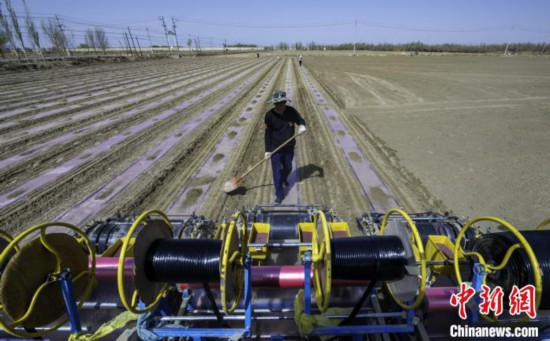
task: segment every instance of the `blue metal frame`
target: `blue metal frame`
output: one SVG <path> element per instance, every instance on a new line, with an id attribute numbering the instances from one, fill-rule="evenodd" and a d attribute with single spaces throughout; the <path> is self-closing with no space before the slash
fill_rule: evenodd
<path id="1" fill-rule="evenodd" d="M 252 304 L 251 281 L 251 258 L 249 254 L 247 254 L 244 261 L 244 283 L 245 315 L 244 328 L 170 328 L 153 328 L 152 332 L 160 337 L 191 337 L 197 340 L 207 337 L 229 338 L 240 334 L 243 337 L 247 337 L 251 336 L 252 316 Z"/>
<path id="2" fill-rule="evenodd" d="M 81 324 L 80 317 L 78 311 L 74 293 L 73 286 L 71 279 L 71 274 L 70 269 L 64 269 L 57 277 L 57 279 L 60 283 L 63 297 L 71 326 L 71 333 L 77 333 L 81 332 Z"/>
<path id="3" fill-rule="evenodd" d="M 317 336 L 328 335 L 340 336 L 347 335 L 352 335 L 355 339 L 360 340 L 363 334 L 397 333 L 411 333 L 415 331 L 414 318 L 414 310 L 409 310 L 406 315 L 405 324 L 391 325 L 361 325 L 347 326 L 321 327 L 315 328 L 309 335 Z M 312 264 L 311 250 L 304 253 L 303 263 L 304 261 L 304 296 L 305 302 L 304 312 L 311 316 L 311 262 Z M 377 292 L 374 287 L 374 292 Z M 368 302 L 370 302 L 370 296 Z"/>
<path id="4" fill-rule="evenodd" d="M 251 332 L 253 307 L 252 303 L 251 272 L 251 255 L 247 254 L 244 261 L 244 297 L 245 311 L 244 328 L 175 328 L 171 327 L 163 328 L 153 328 L 151 331 L 159 337 L 191 337 L 195 340 L 201 340 L 208 337 L 227 338 L 233 337 L 240 334 L 243 337 L 251 337 Z M 356 339 L 361 339 L 361 335 L 366 334 L 395 333 L 410 333 L 414 332 L 415 328 L 413 321 L 414 315 L 414 310 L 408 310 L 404 324 L 390 325 L 365 325 L 322 327 L 315 328 L 310 335 L 320 336 L 323 335 L 352 335 Z M 66 269 L 57 278 L 60 283 L 68 314 L 71 325 L 71 333 L 77 333 L 81 331 L 81 324 L 73 289 L 70 270 Z M 312 258 L 311 251 L 306 251 L 303 259 L 304 267 L 304 284 L 305 302 L 304 313 L 311 314 L 311 303 L 312 299 L 311 280 L 311 272 Z M 481 271 L 475 272 L 474 279 L 474 288 L 479 291 L 481 287 L 481 281 L 484 269 L 481 265 Z"/>
<path id="5" fill-rule="evenodd" d="M 311 251 L 306 251 L 303 258 L 304 264 L 304 293 L 305 303 L 304 312 L 309 315 L 311 315 L 311 268 L 312 260 Z"/>
<path id="6" fill-rule="evenodd" d="M 470 305 L 469 306 L 471 314 L 468 318 L 470 322 L 477 322 L 479 319 L 479 309 L 477 309 L 482 302 L 481 301 L 480 293 L 482 292 L 483 277 L 487 274 L 485 268 L 483 264 L 475 262 L 473 268 L 474 273 L 472 281 L 472 287 L 476 293 L 474 299 L 476 303 L 476 308 L 475 308 Z"/>

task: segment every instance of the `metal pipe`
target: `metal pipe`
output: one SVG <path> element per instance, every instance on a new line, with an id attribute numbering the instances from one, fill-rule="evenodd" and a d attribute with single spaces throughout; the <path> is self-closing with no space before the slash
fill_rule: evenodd
<path id="1" fill-rule="evenodd" d="M 454 264 L 454 260 L 446 260 L 442 261 L 426 261 L 426 265 L 452 265 Z M 470 262 L 466 260 L 463 260 L 459 261 L 459 264 L 470 264 Z M 417 265 L 422 264 L 419 262 L 417 262 Z"/>
<path id="2" fill-rule="evenodd" d="M 91 302 L 84 302 L 82 306 L 82 309 L 107 309 L 111 310 L 120 309 L 125 309 L 125 308 L 122 304 L 118 303 L 93 302 L 89 301 Z"/>
<path id="3" fill-rule="evenodd" d="M 298 265 L 296 266 L 253 266 L 251 273 L 252 286 L 255 288 L 303 288 L 304 284 L 304 271 L 302 266 Z M 96 257 L 96 278 L 101 281 L 116 280 L 119 260 L 117 257 Z M 358 280 L 339 280 L 333 279 L 332 284 L 337 287 L 367 286 L 370 281 Z M 134 275 L 134 258 L 129 257 L 125 259 L 124 266 L 124 277 L 130 280 Z M 184 288 L 189 288 L 202 287 L 202 283 L 181 283 L 180 286 Z M 219 286 L 219 283 L 210 283 L 213 288 Z"/>
<path id="4" fill-rule="evenodd" d="M 208 315 L 195 315 L 193 316 L 170 316 L 162 317 L 160 321 L 206 321 L 215 320 L 218 318 L 216 316 Z M 373 318 L 396 317 L 403 317 L 405 313 L 399 312 L 400 313 L 374 313 L 358 314 L 356 318 Z M 292 315 L 270 315 L 266 316 L 252 316 L 252 320 L 294 320 L 296 316 Z M 227 315 L 223 317 L 223 321 L 229 321 L 242 320 L 246 319 L 244 315 Z M 347 315 L 327 315 L 323 317 L 330 319 L 344 319 L 348 317 Z"/>
<path id="5" fill-rule="evenodd" d="M 250 247 L 260 247 L 281 248 L 290 248 L 303 246 L 307 246 L 311 247 L 313 243 L 308 243 L 304 242 L 300 243 L 301 242 L 273 242 L 271 243 L 248 243 L 247 245 Z"/>

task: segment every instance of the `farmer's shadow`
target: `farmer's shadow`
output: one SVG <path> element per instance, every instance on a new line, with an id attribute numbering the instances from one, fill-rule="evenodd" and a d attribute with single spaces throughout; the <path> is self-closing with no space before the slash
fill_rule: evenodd
<path id="1" fill-rule="evenodd" d="M 298 182 L 300 182 L 303 180 L 314 177 L 318 177 L 323 178 L 324 176 L 324 168 L 318 166 L 314 164 L 310 164 L 298 168 L 294 171 L 298 174 Z"/>
<path id="2" fill-rule="evenodd" d="M 285 190 L 289 191 L 295 184 L 295 182 L 300 182 L 303 180 L 314 177 L 324 178 L 324 168 L 318 166 L 314 164 L 309 164 L 304 166 L 303 166 L 296 169 L 290 174 L 289 179 L 290 186 Z M 235 190 L 227 194 L 230 196 L 241 196 L 246 195 L 249 191 L 263 187 L 273 186 L 273 183 L 269 183 L 267 184 L 263 184 L 251 187 L 240 186 Z"/>
<path id="3" fill-rule="evenodd" d="M 237 189 L 231 192 L 227 193 L 230 196 L 239 196 L 246 195 L 248 191 L 263 187 L 272 186 L 273 184 L 271 183 L 269 184 L 264 184 L 247 188 L 248 187 L 242 186 L 238 187 Z"/>

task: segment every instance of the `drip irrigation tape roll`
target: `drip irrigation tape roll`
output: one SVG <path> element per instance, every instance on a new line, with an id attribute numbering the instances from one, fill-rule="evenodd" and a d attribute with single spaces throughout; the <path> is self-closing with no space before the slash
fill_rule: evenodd
<path id="1" fill-rule="evenodd" d="M 444 222 L 434 222 L 416 221 L 415 224 L 422 239 L 423 245 L 426 245 L 428 239 L 430 235 L 439 235 L 448 237 L 450 241 L 454 243 L 459 231 L 451 224 Z"/>
<path id="2" fill-rule="evenodd" d="M 367 280 L 388 281 L 401 279 L 405 276 L 406 272 L 405 266 L 407 262 L 405 250 L 400 238 L 396 236 L 365 236 L 363 237 L 356 237 L 336 239 L 331 239 L 332 261 L 332 278 L 340 280 Z"/>
<path id="3" fill-rule="evenodd" d="M 219 282 L 220 278 L 219 270 L 222 241 L 205 239 L 156 239 L 151 245 L 147 252 L 144 267 L 145 274 L 148 279 L 155 282 L 174 283 L 189 282 L 187 283 L 210 282 Z"/>
<path id="4" fill-rule="evenodd" d="M 307 214 L 292 214 L 275 212 L 269 214 L 266 220 L 270 225 L 270 241 L 275 242 L 282 242 L 289 239 L 298 239 L 298 231 L 297 227 L 299 222 L 308 221 L 309 217 Z"/>
<path id="5" fill-rule="evenodd" d="M 514 284 L 520 288 L 526 285 L 535 283 L 532 266 L 527 254 L 522 248 L 513 252 L 509 261 L 503 269 L 487 275 L 487 282 L 497 286 L 501 286 L 507 296 L 511 291 Z M 539 309 L 550 309 L 550 249 L 547 244 L 550 240 L 550 231 L 521 231 L 522 235 L 530 245 L 539 263 L 543 281 L 542 295 Z M 519 242 L 511 232 L 503 232 L 484 235 L 474 243 L 473 251 L 480 253 L 488 264 L 496 265 L 500 264 L 506 252 L 510 247 Z"/>

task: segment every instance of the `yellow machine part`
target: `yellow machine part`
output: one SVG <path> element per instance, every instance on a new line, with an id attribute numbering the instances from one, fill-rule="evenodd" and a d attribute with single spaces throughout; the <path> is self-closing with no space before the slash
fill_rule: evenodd
<path id="1" fill-rule="evenodd" d="M 123 244 L 123 239 L 119 239 L 109 247 L 101 256 L 104 257 L 118 257 L 120 253 L 121 250 L 120 250 Z M 129 246 L 127 252 L 127 256 L 129 257 L 133 257 L 134 255 L 134 248 L 135 238 L 131 238 L 129 242 Z"/>
<path id="2" fill-rule="evenodd" d="M 258 243 L 262 244 L 269 243 L 270 224 L 266 223 L 253 223 L 251 231 L 249 236 L 248 243 Z M 268 246 L 249 246 L 248 249 L 251 256 L 253 260 L 266 260 L 268 252 Z"/>
<path id="3" fill-rule="evenodd" d="M 439 235 L 430 235 L 426 244 L 425 250 L 426 256 L 426 261 L 446 261 L 453 260 L 454 256 L 453 249 L 454 251 L 454 245 L 448 237 Z M 430 268 L 433 274 L 454 275 L 454 268 L 452 264 L 444 265 L 446 264 L 439 264 L 435 265 L 431 265 Z M 464 255 L 461 249 L 459 251 L 458 259 L 460 260 L 464 259 Z"/>
<path id="4" fill-rule="evenodd" d="M 333 240 L 334 239 L 350 237 L 351 237 L 351 234 L 349 230 L 348 224 L 345 222 L 329 222 L 329 227 L 331 231 Z"/>
<path id="5" fill-rule="evenodd" d="M 227 226 L 227 224 L 225 223 L 221 223 L 218 227 L 214 236 L 214 239 L 217 240 L 222 240 L 222 239 L 224 235 L 225 230 Z"/>
<path id="6" fill-rule="evenodd" d="M 314 234 L 316 235 L 316 231 L 315 224 L 310 222 L 306 223 L 307 222 L 303 222 L 298 224 L 299 236 L 299 242 L 302 243 L 311 243 L 314 238 Z M 299 249 L 300 257 L 303 258 L 305 252 L 311 249 L 307 246 L 300 246 Z"/>

